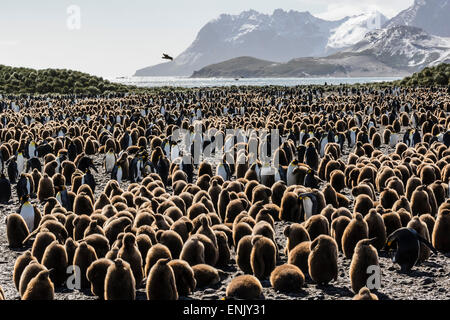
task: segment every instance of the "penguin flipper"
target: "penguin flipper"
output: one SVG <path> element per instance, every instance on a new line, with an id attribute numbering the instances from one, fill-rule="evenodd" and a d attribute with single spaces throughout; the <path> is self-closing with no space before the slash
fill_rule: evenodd
<path id="1" fill-rule="evenodd" d="M 434 254 L 438 254 L 438 251 L 433 247 L 431 243 L 424 238 L 418 234 L 417 235 L 418 240 L 424 244 L 432 250 Z"/>

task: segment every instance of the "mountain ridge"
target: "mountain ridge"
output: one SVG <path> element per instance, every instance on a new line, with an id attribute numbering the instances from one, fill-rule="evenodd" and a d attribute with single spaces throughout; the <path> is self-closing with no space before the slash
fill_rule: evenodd
<path id="1" fill-rule="evenodd" d="M 376 17 L 382 23 L 388 19 L 378 12 L 366 13 L 333 21 L 317 18 L 308 11 L 300 12 L 293 10 L 285 11 L 277 8 L 271 15 L 258 12 L 254 10 L 248 10 L 237 15 L 223 14 L 209 22 L 201 28 L 191 45 L 172 61 L 144 68 L 136 71 L 135 76 L 190 76 L 192 72 L 200 69 L 205 66 L 240 56 L 252 56 L 260 59 L 281 62 L 285 62 L 297 57 L 315 56 L 320 57 L 328 55 L 353 44 L 343 40 L 354 24 L 355 32 L 352 39 L 354 43 L 364 36 L 365 32 L 375 27 L 373 21 Z"/>

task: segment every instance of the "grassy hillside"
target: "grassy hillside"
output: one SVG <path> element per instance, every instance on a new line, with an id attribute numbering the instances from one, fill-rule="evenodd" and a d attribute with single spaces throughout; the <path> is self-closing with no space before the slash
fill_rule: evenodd
<path id="1" fill-rule="evenodd" d="M 118 92 L 141 91 L 137 87 L 118 84 L 113 83 L 102 78 L 94 76 L 81 72 L 63 69 L 50 69 L 38 70 L 27 68 L 17 68 L 0 65 L 0 93 L 9 94 L 89 94 L 94 95 L 112 92 Z"/>
<path id="2" fill-rule="evenodd" d="M 422 71 L 415 73 L 410 77 L 406 77 L 398 82 L 397 84 L 405 86 L 445 86 L 450 85 L 450 64 L 444 63 L 434 67 L 425 67 Z"/>

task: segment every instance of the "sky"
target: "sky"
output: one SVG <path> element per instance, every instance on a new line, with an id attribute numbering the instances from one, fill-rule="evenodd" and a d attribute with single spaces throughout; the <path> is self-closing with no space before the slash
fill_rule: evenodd
<path id="1" fill-rule="evenodd" d="M 223 13 L 236 14 L 251 9 L 268 14 L 279 8 L 286 10 L 307 11 L 320 18 L 334 20 L 372 10 L 378 10 L 390 18 L 412 4 L 413 0 L 260 0 L 76 0 L 20 0 L 8 1 L 2 0 L 0 4 L 0 64 L 41 69 L 46 68 L 64 68 L 77 70 L 108 78 L 133 75 L 137 69 L 163 62 L 160 55 L 164 52 L 175 57 L 185 50 L 195 39 L 197 33 L 206 23 Z"/>

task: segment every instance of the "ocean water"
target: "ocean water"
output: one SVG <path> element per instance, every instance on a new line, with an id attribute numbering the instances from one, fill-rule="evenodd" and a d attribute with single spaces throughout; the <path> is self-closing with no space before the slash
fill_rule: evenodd
<path id="1" fill-rule="evenodd" d="M 322 85 L 326 83 L 334 85 L 345 84 L 368 83 L 374 83 L 386 81 L 392 81 L 402 79 L 398 77 L 373 77 L 351 78 L 242 78 L 238 80 L 231 78 L 200 78 L 178 77 L 122 77 L 118 78 L 108 79 L 113 82 L 129 85 L 134 85 L 140 87 L 181 87 L 185 88 L 208 87 L 248 86 L 263 86 L 274 85 L 281 86 L 314 85 Z"/>

